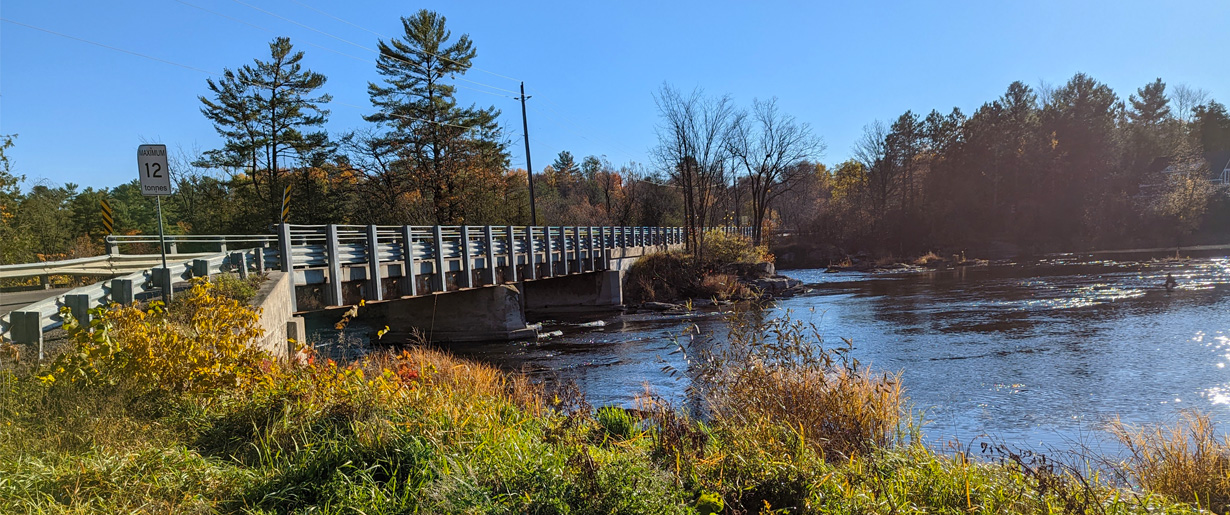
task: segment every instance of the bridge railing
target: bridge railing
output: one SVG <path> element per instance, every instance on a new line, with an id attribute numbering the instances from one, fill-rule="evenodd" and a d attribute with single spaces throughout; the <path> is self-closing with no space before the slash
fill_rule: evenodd
<path id="1" fill-rule="evenodd" d="M 362 281 L 361 299 L 380 300 L 394 296 L 409 296 L 561 275 L 606 270 L 610 259 L 629 256 L 629 249 L 636 249 L 636 256 L 645 253 L 649 247 L 668 247 L 684 244 L 683 228 L 673 227 L 538 226 L 408 226 L 300 225 L 277 225 L 279 249 L 291 249 L 279 257 L 279 269 L 294 271 L 293 280 L 298 284 L 324 284 L 324 302 L 328 305 L 346 305 L 342 282 Z M 384 280 L 392 280 L 395 285 L 386 285 Z"/>

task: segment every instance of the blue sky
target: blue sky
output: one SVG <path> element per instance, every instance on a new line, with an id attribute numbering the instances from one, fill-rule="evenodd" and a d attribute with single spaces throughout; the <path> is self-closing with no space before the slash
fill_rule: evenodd
<path id="1" fill-rule="evenodd" d="M 328 131 L 337 134 L 366 126 L 360 116 L 371 112 L 365 83 L 378 80 L 372 51 L 379 36 L 400 36 L 400 18 L 424 7 L 444 13 L 455 36 L 468 32 L 478 52 L 473 69 L 459 85 L 487 91 L 459 90 L 459 99 L 502 109 L 501 121 L 516 138 L 511 148 L 513 166 L 524 166 L 519 105 L 507 91 L 527 83 L 533 164 L 540 170 L 562 149 L 579 156 L 604 155 L 617 165 L 631 161 L 647 163 L 657 120 L 652 94 L 663 82 L 731 96 L 741 105 L 777 95 L 781 107 L 812 126 L 828 145 L 821 162 L 844 161 L 864 125 L 876 119 L 891 120 L 906 110 L 970 110 L 1000 95 L 1011 81 L 1062 83 L 1080 70 L 1110 85 L 1122 98 L 1157 77 L 1206 89 L 1223 104 L 1229 99 L 1230 2 L 1057 1 L 895 2 L 427 2 L 423 3 L 303 0 L 144 0 L 105 2 L 53 0 L 4 0 L 0 17 L 194 68 L 187 69 L 0 21 L 0 134 L 20 134 L 9 156 L 28 182 L 108 187 L 136 178 L 135 148 L 143 142 L 158 142 L 187 150 L 216 148 L 222 143 L 198 108 L 209 74 L 268 57 L 268 42 L 281 34 L 306 53 L 306 66 L 330 77 L 324 89 L 334 97 Z"/>

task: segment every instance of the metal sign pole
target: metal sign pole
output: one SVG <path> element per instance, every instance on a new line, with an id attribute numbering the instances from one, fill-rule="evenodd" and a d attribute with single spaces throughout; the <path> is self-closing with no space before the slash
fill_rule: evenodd
<path id="1" fill-rule="evenodd" d="M 157 211 L 159 232 L 160 250 L 162 262 L 162 268 L 168 272 L 163 272 L 168 274 L 166 284 L 162 284 L 162 298 L 165 305 L 170 303 L 170 293 L 171 284 L 166 255 L 166 244 L 163 223 L 163 217 L 161 209 L 161 196 L 157 196 Z"/>

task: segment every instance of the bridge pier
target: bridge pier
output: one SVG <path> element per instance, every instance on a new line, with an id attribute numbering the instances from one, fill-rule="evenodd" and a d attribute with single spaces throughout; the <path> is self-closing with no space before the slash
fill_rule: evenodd
<path id="1" fill-rule="evenodd" d="M 371 303 L 359 311 L 359 318 L 371 321 L 373 326 L 386 325 L 394 332 L 407 333 L 417 330 L 432 341 L 446 342 L 527 339 L 536 337 L 536 330 L 527 327 L 521 291 L 512 285 L 499 285 L 495 286 L 453 291 L 448 293 Z"/>
<path id="2" fill-rule="evenodd" d="M 526 312 L 538 314 L 561 313 L 569 313 L 622 308 L 622 274 L 618 269 L 598 272 L 583 273 L 543 280 L 520 283 L 524 298 L 524 304 Z"/>

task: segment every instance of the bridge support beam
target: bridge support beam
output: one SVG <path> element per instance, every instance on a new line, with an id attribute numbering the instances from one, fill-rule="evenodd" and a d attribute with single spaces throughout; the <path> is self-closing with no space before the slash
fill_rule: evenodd
<path id="1" fill-rule="evenodd" d="M 510 284 L 490 287 L 476 288 L 426 296 L 402 299 L 370 304 L 360 311 L 359 318 L 371 320 L 373 324 L 386 325 L 394 332 L 407 333 L 417 330 L 432 341 L 443 342 L 504 340 L 536 338 L 536 330 L 527 327 L 523 309 L 521 292 Z"/>
<path id="2" fill-rule="evenodd" d="M 525 301 L 525 310 L 529 313 L 537 314 L 582 312 L 609 309 L 621 309 L 623 304 L 621 280 L 623 276 L 619 270 L 606 271 L 578 274 L 537 281 L 521 283 Z"/>

